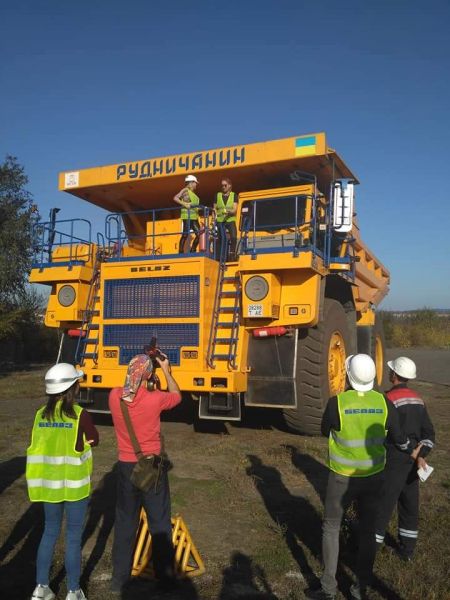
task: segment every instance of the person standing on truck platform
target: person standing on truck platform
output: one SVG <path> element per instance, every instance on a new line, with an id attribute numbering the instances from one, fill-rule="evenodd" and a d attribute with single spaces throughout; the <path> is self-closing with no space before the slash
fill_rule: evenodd
<path id="1" fill-rule="evenodd" d="M 411 455 L 413 446 L 401 430 L 397 413 L 381 394 L 372 389 L 376 373 L 375 365 L 371 357 L 365 354 L 350 355 L 346 360 L 346 367 L 349 389 L 328 401 L 322 420 L 321 431 L 329 440 L 328 464 L 330 470 L 326 495 L 322 542 L 322 555 L 324 566 L 320 588 L 305 590 L 305 597 L 318 600 L 330 600 L 336 597 L 337 588 L 336 575 L 339 551 L 339 532 L 345 510 L 354 499 L 357 503 L 359 516 L 359 550 L 356 568 L 357 582 L 351 588 L 351 597 L 357 600 L 366 597 L 366 589 L 371 581 L 376 550 L 375 539 L 375 517 L 378 504 L 379 490 L 383 482 L 386 453 L 384 444 L 387 430 L 394 444 L 405 453 Z"/>
<path id="2" fill-rule="evenodd" d="M 399 416 L 401 426 L 412 442 L 422 446 L 415 462 L 409 457 L 400 451 L 391 443 L 387 443 L 387 460 L 385 472 L 385 481 L 378 514 L 376 521 L 376 541 L 379 548 L 383 542 L 386 529 L 396 505 L 398 509 L 398 533 L 399 545 L 396 552 L 403 561 L 411 561 L 416 546 L 418 535 L 419 509 L 419 481 L 417 469 L 428 467 L 425 458 L 434 446 L 435 440 L 434 428 L 423 401 L 417 393 L 408 387 L 409 379 L 416 379 L 416 365 L 412 360 L 406 357 L 400 357 L 387 363 L 390 370 L 389 377 L 392 387 L 385 395 L 389 402 L 396 410 Z"/>
<path id="3" fill-rule="evenodd" d="M 198 183 L 197 178 L 193 175 L 187 175 L 185 179 L 186 186 L 174 196 L 174 201 L 178 204 L 182 206 L 181 213 L 181 218 L 183 227 L 181 237 L 179 243 L 179 253 L 186 253 L 185 244 L 188 239 L 190 231 L 194 230 L 194 239 L 189 252 L 195 252 L 199 242 L 200 229 L 199 224 L 199 209 L 200 199 L 195 193 Z"/>
<path id="4" fill-rule="evenodd" d="M 130 361 L 124 386 L 112 389 L 109 396 L 109 406 L 112 416 L 118 447 L 118 475 L 114 541 L 112 552 L 113 571 L 110 590 L 118 595 L 131 576 L 133 553 L 141 506 L 145 509 L 152 540 L 153 565 L 156 577 L 163 586 L 172 584 L 174 575 L 174 550 L 172 542 L 170 495 L 167 471 L 162 472 L 157 489 L 152 486 L 148 491 L 144 492 L 137 488 L 129 479 L 138 460 L 135 453 L 122 410 L 121 402 L 126 402 L 129 415 L 135 435 L 144 456 L 161 455 L 160 412 L 174 408 L 181 402 L 181 393 L 178 385 L 172 376 L 168 359 L 165 355 L 155 358 L 165 375 L 168 391 L 166 392 L 155 389 L 148 391 L 147 386 L 152 377 L 153 368 L 151 359 L 145 353 L 136 356 Z"/>
<path id="5" fill-rule="evenodd" d="M 219 254 L 221 256 L 223 251 L 227 253 L 227 260 L 235 261 L 236 257 L 236 246 L 237 240 L 236 217 L 238 201 L 238 195 L 232 191 L 232 181 L 228 178 L 222 178 L 221 183 L 221 191 L 216 194 L 216 199 L 214 205 L 218 227 Z M 227 230 L 230 237 L 230 248 L 228 253 Z"/>
<path id="6" fill-rule="evenodd" d="M 84 374 L 69 363 L 59 363 L 50 368 L 45 375 L 45 385 L 48 396 L 47 404 L 37 411 L 33 426 L 31 443 L 27 450 L 26 478 L 29 496 L 31 502 L 43 502 L 45 517 L 45 528 L 38 548 L 37 559 L 36 587 L 30 600 L 53 600 L 55 595 L 49 586 L 49 575 L 55 545 L 59 535 L 64 513 L 66 517 L 66 527 L 65 564 L 68 592 L 65 600 L 85 600 L 85 596 L 80 587 L 81 559 L 81 541 L 85 516 L 91 487 L 92 457 L 91 447 L 98 445 L 99 435 L 88 412 L 77 405 L 76 400 L 79 387 L 78 381 Z"/>

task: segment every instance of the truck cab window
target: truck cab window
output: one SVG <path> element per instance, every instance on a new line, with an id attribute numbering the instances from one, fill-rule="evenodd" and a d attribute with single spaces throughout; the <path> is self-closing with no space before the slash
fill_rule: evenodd
<path id="1" fill-rule="evenodd" d="M 306 196 L 289 196 L 285 197 L 281 197 L 265 199 L 251 200 L 243 203 L 241 211 L 240 230 L 245 231 L 251 230 L 273 232 L 281 229 L 285 229 L 297 227 L 305 222 L 305 218 Z"/>

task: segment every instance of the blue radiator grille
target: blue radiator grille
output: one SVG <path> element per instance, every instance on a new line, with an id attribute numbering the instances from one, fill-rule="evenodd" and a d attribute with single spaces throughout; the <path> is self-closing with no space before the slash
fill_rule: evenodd
<path id="1" fill-rule="evenodd" d="M 104 298 L 104 318 L 121 319 L 171 317 L 199 317 L 199 275 L 194 276 L 166 277 L 155 277 L 128 279 L 106 280 Z"/>
<path id="2" fill-rule="evenodd" d="M 172 364 L 176 365 L 180 365 L 180 346 L 198 346 L 199 342 L 199 328 L 198 324 L 189 324 L 147 325 L 134 324 L 130 325 L 105 325 L 103 329 L 103 346 L 119 346 L 120 350 L 119 360 L 119 364 L 128 364 L 132 357 L 143 352 L 143 347 L 148 344 L 153 336 L 157 337 L 158 341 L 158 345 L 167 356 Z"/>

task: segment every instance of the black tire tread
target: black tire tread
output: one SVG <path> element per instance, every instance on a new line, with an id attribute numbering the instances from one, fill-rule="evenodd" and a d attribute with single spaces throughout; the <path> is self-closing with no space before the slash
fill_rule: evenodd
<path id="1" fill-rule="evenodd" d="M 320 427 L 323 411 L 329 395 L 328 382 L 328 371 L 324 354 L 328 352 L 328 339 L 329 330 L 334 328 L 334 324 L 329 322 L 331 318 L 338 322 L 347 346 L 350 337 L 345 312 L 341 304 L 335 300 L 326 298 L 324 303 L 323 320 L 317 326 L 306 331 L 298 331 L 297 366 L 297 409 L 284 410 L 284 414 L 287 425 L 296 432 L 314 435 L 320 434 Z"/>

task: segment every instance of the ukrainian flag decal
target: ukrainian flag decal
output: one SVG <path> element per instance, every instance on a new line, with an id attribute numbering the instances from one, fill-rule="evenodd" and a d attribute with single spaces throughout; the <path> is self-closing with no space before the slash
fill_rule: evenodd
<path id="1" fill-rule="evenodd" d="M 306 137 L 302 137 L 296 138 L 295 143 L 295 156 L 303 156 L 314 155 L 316 152 L 316 136 L 308 136 Z"/>

